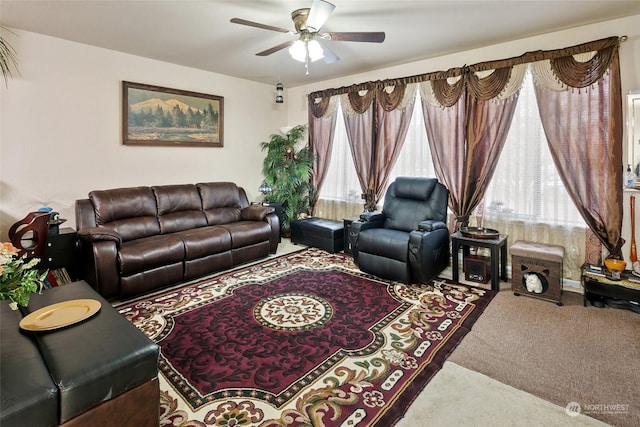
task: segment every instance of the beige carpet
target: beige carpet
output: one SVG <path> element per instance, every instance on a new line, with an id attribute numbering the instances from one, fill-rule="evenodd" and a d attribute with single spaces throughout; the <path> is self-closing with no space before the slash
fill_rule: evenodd
<path id="1" fill-rule="evenodd" d="M 517 297 L 508 290 L 503 290 L 494 299 L 448 360 L 563 407 L 572 402 L 580 404 L 583 413 L 616 426 L 640 426 L 640 420 L 640 318 L 640 314 L 627 310 L 609 308 L 583 307 L 581 294 L 564 292 L 562 308 L 549 302 L 523 296 Z"/>
<path id="2" fill-rule="evenodd" d="M 606 426 L 606 424 L 581 414 L 574 416 L 568 415 L 566 409 L 494 380 L 484 375 L 465 368 L 451 362 L 445 362 L 444 366 L 430 382 L 396 427 L 437 426 L 517 426 L 521 427 L 588 426 Z"/>

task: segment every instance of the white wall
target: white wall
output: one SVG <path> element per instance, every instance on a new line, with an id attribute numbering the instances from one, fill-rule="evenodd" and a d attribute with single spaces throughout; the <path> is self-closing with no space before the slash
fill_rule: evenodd
<path id="1" fill-rule="evenodd" d="M 74 200 L 86 197 L 90 190 L 143 185 L 192 183 L 206 181 L 232 181 L 245 188 L 251 201 L 260 197 L 257 189 L 262 179 L 261 167 L 264 154 L 258 145 L 286 123 L 286 107 L 274 103 L 274 91 L 272 86 L 175 65 L 18 30 L 11 30 L 16 34 L 2 33 L 17 51 L 19 70 L 8 83 L 8 88 L 0 84 L 0 241 L 6 241 L 9 227 L 28 213 L 45 205 L 51 206 L 69 221 L 62 226 L 75 226 Z M 224 96 L 224 148 L 175 147 L 146 147 L 126 146 L 122 145 L 122 80 Z"/>

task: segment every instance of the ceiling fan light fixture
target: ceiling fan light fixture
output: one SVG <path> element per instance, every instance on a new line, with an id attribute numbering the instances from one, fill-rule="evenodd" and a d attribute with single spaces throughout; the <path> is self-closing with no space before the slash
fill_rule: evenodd
<path id="1" fill-rule="evenodd" d="M 296 40 L 293 44 L 289 49 L 289 53 L 294 60 L 301 62 L 306 62 L 306 47 L 304 42 L 300 40 Z"/>
<path id="2" fill-rule="evenodd" d="M 267 56 L 280 51 L 288 47 L 290 56 L 295 60 L 304 63 L 306 74 L 309 74 L 309 64 L 322 58 L 326 64 L 332 64 L 338 61 L 339 57 L 334 53 L 330 47 L 320 43 L 320 39 L 324 40 L 356 42 L 382 43 L 385 39 L 385 32 L 329 32 L 321 33 L 320 30 L 335 9 L 335 5 L 326 0 L 313 0 L 312 8 L 302 8 L 294 10 L 291 14 L 291 18 L 294 24 L 295 32 L 282 28 L 263 24 L 239 18 L 232 18 L 230 22 L 257 28 L 299 36 L 298 40 L 286 41 L 263 51 L 256 53 L 257 56 Z"/>
<path id="3" fill-rule="evenodd" d="M 324 56 L 324 52 L 322 47 L 319 42 L 315 40 L 307 41 L 298 40 L 293 43 L 289 49 L 289 53 L 294 60 L 301 62 L 306 62 L 308 53 L 309 60 L 313 62 L 323 58 Z"/>
<path id="4" fill-rule="evenodd" d="M 324 51 L 322 47 L 319 42 L 315 40 L 312 40 L 308 42 L 307 46 L 309 53 L 309 57 L 312 62 L 316 61 L 323 58 L 324 56 Z"/>

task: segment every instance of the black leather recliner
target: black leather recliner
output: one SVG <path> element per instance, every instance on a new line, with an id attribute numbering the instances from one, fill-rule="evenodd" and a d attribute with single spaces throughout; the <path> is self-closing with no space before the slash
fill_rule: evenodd
<path id="1" fill-rule="evenodd" d="M 388 187 L 382 212 L 369 212 L 361 214 L 360 219 L 351 224 L 349 235 L 354 260 L 361 270 L 382 278 L 409 283 L 428 283 L 449 265 L 449 246 L 450 236 L 446 225 L 447 207 L 449 193 L 448 189 L 434 178 L 399 177 Z"/>

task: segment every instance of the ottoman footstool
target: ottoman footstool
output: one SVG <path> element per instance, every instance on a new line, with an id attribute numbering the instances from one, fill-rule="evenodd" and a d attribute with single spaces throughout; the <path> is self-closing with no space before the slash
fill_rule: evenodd
<path id="1" fill-rule="evenodd" d="M 79 323 L 58 329 L 33 332 L 18 331 L 18 311 L 7 312 L 7 307 L 2 307 L 2 319 L 3 345 L 8 327 L 11 334 L 11 342 L 19 340 L 20 350 L 24 352 L 24 363 L 4 352 L 10 350 L 2 346 L 2 369 L 0 405 L 0 424 L 4 427 L 34 425 L 62 425 L 70 427 L 99 426 L 158 427 L 160 396 L 158 377 L 158 365 L 159 347 L 119 313 L 85 282 L 81 281 L 45 290 L 40 294 L 33 295 L 25 312 L 31 312 L 56 303 L 78 299 L 96 299 L 102 307 L 95 315 Z M 29 392 L 36 405 L 30 406 L 21 401 L 16 402 L 10 392 L 20 393 Z M 46 380 L 45 384 L 34 383 L 34 380 Z M 12 360 L 16 363 L 11 366 L 4 366 Z M 25 387 L 38 387 L 30 392 Z"/>
<path id="2" fill-rule="evenodd" d="M 291 232 L 291 242 L 295 244 L 300 244 L 319 248 L 331 253 L 342 251 L 344 248 L 344 226 L 343 222 L 334 220 L 313 217 L 300 220 L 292 221 L 290 226 Z"/>
<path id="3" fill-rule="evenodd" d="M 512 290 L 516 296 L 523 295 L 554 302 L 561 307 L 564 247 L 560 246 L 519 240 L 514 243 L 510 249 L 512 261 Z"/>

